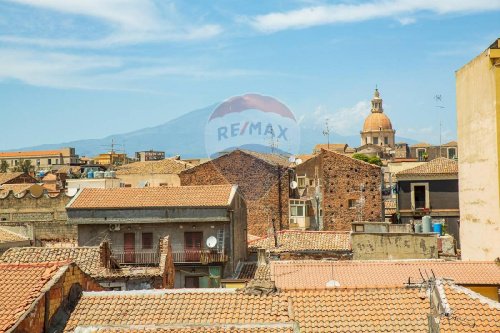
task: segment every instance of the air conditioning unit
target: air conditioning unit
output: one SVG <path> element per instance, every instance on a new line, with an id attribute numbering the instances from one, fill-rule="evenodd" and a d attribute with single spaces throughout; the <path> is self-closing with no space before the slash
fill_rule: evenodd
<path id="1" fill-rule="evenodd" d="M 119 231 L 120 229 L 120 224 L 110 224 L 109 226 L 109 230 L 112 231 Z"/>

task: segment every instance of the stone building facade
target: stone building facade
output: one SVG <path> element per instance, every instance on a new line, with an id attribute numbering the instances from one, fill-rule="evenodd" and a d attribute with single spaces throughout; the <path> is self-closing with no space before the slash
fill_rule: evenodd
<path id="1" fill-rule="evenodd" d="M 291 200 L 300 199 L 307 208 L 304 208 L 305 216 L 311 218 L 310 229 L 316 230 L 349 231 L 353 222 L 362 221 L 370 221 L 374 222 L 382 220 L 383 212 L 382 196 L 381 191 L 383 178 L 380 167 L 350 157 L 345 155 L 326 150 L 322 150 L 320 154 L 295 167 L 295 173 L 297 178 L 298 188 L 291 196 Z"/>
<path id="2" fill-rule="evenodd" d="M 378 89 L 375 89 L 374 96 L 371 102 L 371 113 L 365 120 L 363 128 L 361 132 L 361 145 L 371 144 L 380 146 L 385 148 L 394 147 L 395 141 L 395 131 L 392 127 L 392 124 L 389 118 L 384 112 L 382 104 L 383 100 L 380 96 Z"/>
<path id="3" fill-rule="evenodd" d="M 287 159 L 277 156 L 240 150 L 236 150 L 230 153 L 180 173 L 181 185 L 237 184 L 247 204 L 247 215 L 248 233 L 252 235 L 266 236 L 272 228 L 273 219 L 277 230 L 288 229 L 288 213 L 289 183 L 290 179 Z"/>
<path id="4" fill-rule="evenodd" d="M 12 191 L 5 193 L 0 193 L 0 226 L 8 227 L 12 230 L 25 235 L 36 242 L 51 241 L 69 241 L 76 240 L 76 227 L 72 225 L 67 225 L 67 216 L 65 207 L 72 198 L 63 192 L 59 192 L 55 194 L 42 193 L 37 195 L 33 194 L 28 190 L 22 193 L 14 195 Z"/>

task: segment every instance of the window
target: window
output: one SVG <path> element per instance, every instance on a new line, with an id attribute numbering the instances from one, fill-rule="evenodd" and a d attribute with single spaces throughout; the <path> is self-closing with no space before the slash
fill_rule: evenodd
<path id="1" fill-rule="evenodd" d="M 185 276 L 185 288 L 199 288 L 199 277 L 195 276 Z"/>
<path id="2" fill-rule="evenodd" d="M 142 233 L 142 249 L 152 249 L 153 247 L 153 234 L 149 232 L 145 233 Z"/>
<path id="3" fill-rule="evenodd" d="M 51 165 L 52 164 L 52 160 L 50 159 L 48 159 L 47 162 L 48 165 Z"/>
<path id="4" fill-rule="evenodd" d="M 40 159 L 37 159 L 36 161 L 36 165 L 39 166 L 40 166 Z"/>
<path id="5" fill-rule="evenodd" d="M 415 184 L 411 184 L 411 202 L 413 209 L 417 210 L 420 209 L 426 209 L 430 208 L 429 195 L 428 183 L 413 183 Z"/>
<path id="6" fill-rule="evenodd" d="M 290 216 L 293 217 L 302 217 L 306 216 L 306 206 L 304 201 L 296 200 L 291 200 L 290 203 Z"/>
<path id="7" fill-rule="evenodd" d="M 373 144 L 377 145 L 379 143 L 378 138 L 379 137 L 374 137 L 373 140 Z"/>
<path id="8" fill-rule="evenodd" d="M 416 150 L 417 156 L 418 161 L 425 161 L 427 157 L 426 149 L 424 148 L 420 148 Z"/>
<path id="9" fill-rule="evenodd" d="M 298 185 L 299 188 L 305 188 L 306 186 L 306 180 L 305 176 L 301 176 L 303 177 L 297 177 Z"/>
<path id="10" fill-rule="evenodd" d="M 356 199 L 349 199 L 348 202 L 348 207 L 352 209 L 352 208 L 356 208 L 356 207 L 358 200 Z"/>
<path id="11" fill-rule="evenodd" d="M 387 136 L 385 137 L 384 138 L 384 144 L 387 145 L 389 144 L 389 141 Z"/>
<path id="12" fill-rule="evenodd" d="M 456 157 L 456 148 L 448 148 L 448 158 L 451 159 L 455 159 Z"/>

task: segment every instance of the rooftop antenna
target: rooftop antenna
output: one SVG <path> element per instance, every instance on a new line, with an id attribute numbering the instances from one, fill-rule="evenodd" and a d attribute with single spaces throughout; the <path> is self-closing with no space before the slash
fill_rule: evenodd
<path id="1" fill-rule="evenodd" d="M 325 127 L 323 131 L 323 135 L 327 137 L 327 149 L 329 150 L 330 146 L 329 148 L 330 141 L 329 140 L 330 131 L 329 124 L 329 120 L 327 117 L 325 120 Z"/>
<path id="2" fill-rule="evenodd" d="M 442 139 L 442 123 L 441 114 L 439 114 L 439 157 L 442 157 L 441 153 Z M 442 95 L 440 94 L 436 94 L 434 97 L 435 103 L 436 103 L 435 107 L 440 109 L 444 109 L 445 108 L 442 104 Z"/>

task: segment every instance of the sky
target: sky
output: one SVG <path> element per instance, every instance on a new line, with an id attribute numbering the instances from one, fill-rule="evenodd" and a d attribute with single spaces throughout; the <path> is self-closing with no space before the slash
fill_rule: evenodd
<path id="1" fill-rule="evenodd" d="M 223 0 L 203 1 L 137 0 L 0 0 L 0 149 L 11 149 L 41 144 L 102 137 L 158 125 L 193 110 L 209 106 L 233 96 L 251 92 L 274 96 L 286 104 L 302 122 L 314 124 L 321 132 L 326 118 L 332 130 L 343 135 L 358 135 L 369 109 L 375 86 L 379 88 L 386 113 L 390 118 L 398 136 L 438 144 L 441 123 L 442 142 L 456 140 L 455 72 L 500 37 L 500 0 L 367 0 L 359 1 L 283 0 L 255 1 Z"/>

